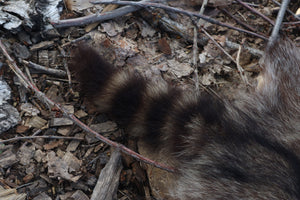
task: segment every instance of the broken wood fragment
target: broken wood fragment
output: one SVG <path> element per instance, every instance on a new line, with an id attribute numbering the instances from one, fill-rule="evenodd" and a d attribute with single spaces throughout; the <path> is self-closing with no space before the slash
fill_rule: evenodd
<path id="1" fill-rule="evenodd" d="M 102 170 L 95 187 L 92 195 L 91 200 L 110 200 L 115 199 L 114 197 L 116 194 L 118 188 L 119 182 L 120 173 L 123 167 L 121 163 L 121 155 L 119 151 L 118 150 L 114 150 L 111 155 L 109 162 L 106 165 Z"/>

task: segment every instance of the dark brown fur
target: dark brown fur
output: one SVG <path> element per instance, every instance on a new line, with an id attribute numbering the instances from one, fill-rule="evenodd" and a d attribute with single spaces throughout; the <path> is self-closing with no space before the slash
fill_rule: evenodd
<path id="1" fill-rule="evenodd" d="M 262 61 L 263 70 L 259 78 L 259 82 L 255 92 L 248 94 L 241 93 L 237 96 L 241 97 L 233 102 L 217 99 L 212 96 L 205 94 L 198 96 L 188 92 L 184 92 L 164 83 L 153 83 L 130 71 L 124 71 L 118 70 L 103 61 L 94 50 L 87 48 L 82 48 L 75 54 L 71 67 L 77 73 L 77 77 L 81 84 L 81 89 L 84 93 L 97 107 L 100 112 L 108 112 L 114 117 L 116 121 L 127 127 L 130 133 L 141 137 L 147 144 L 149 151 L 154 150 L 170 158 L 172 164 L 179 169 L 179 174 L 175 177 L 174 186 L 170 187 L 170 194 L 176 199 L 300 199 L 300 69 L 300 52 L 290 41 L 280 40 L 267 50 Z"/>

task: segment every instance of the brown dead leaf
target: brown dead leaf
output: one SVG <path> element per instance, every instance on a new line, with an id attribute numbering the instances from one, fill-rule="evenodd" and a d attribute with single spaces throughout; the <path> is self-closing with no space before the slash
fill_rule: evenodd
<path id="1" fill-rule="evenodd" d="M 53 140 L 51 141 L 47 144 L 43 145 L 43 148 L 46 150 L 50 150 L 55 148 L 63 144 L 65 142 L 62 140 Z"/>
<path id="2" fill-rule="evenodd" d="M 24 178 L 23 176 L 23 181 L 26 183 L 30 182 L 34 177 L 35 176 L 31 173 L 27 174 Z"/>
<path id="3" fill-rule="evenodd" d="M 16 129 L 16 133 L 22 133 L 26 132 L 29 128 L 28 126 L 20 125 L 18 125 Z"/>
<path id="4" fill-rule="evenodd" d="M 170 46 L 167 41 L 166 38 L 162 38 L 158 40 L 158 46 L 160 51 L 167 55 L 171 55 L 172 54 L 172 50 L 171 50 Z"/>

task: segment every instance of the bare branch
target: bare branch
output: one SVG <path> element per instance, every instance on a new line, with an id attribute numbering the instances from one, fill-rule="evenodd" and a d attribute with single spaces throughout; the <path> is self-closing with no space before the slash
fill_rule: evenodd
<path id="1" fill-rule="evenodd" d="M 293 18 L 294 17 L 298 20 L 300 20 L 300 17 L 298 16 L 289 9 L 287 9 L 287 12 L 291 14 L 292 16 L 293 14 Z M 274 0 L 272 0 L 275 4 L 281 7 L 281 5 L 278 1 Z"/>
<path id="2" fill-rule="evenodd" d="M 62 70 L 54 69 L 42 66 L 38 64 L 34 63 L 30 61 L 27 61 L 23 60 L 24 65 L 25 64 L 29 66 L 28 67 L 32 68 L 41 72 L 52 75 L 60 77 L 64 77 L 68 74 L 66 72 Z"/>
<path id="3" fill-rule="evenodd" d="M 197 58 L 198 52 L 198 40 L 197 42 L 198 36 L 198 26 L 202 26 L 201 25 L 202 20 L 200 18 L 199 21 L 194 23 L 194 29 L 193 46 L 193 63 L 195 79 L 195 85 L 197 95 L 199 92 L 199 78 L 197 65 L 198 61 L 198 56 Z M 201 8 L 199 12 L 199 14 L 203 14 L 205 8 L 207 4 L 208 0 L 204 0 L 202 4 Z"/>
<path id="4" fill-rule="evenodd" d="M 248 51 L 253 55 L 260 57 L 263 55 L 263 51 L 261 51 L 257 49 L 256 49 L 243 45 L 243 48 L 247 50 Z M 232 49 L 239 49 L 240 44 L 238 44 L 228 40 L 227 38 L 226 41 L 226 46 L 227 46 Z"/>
<path id="5" fill-rule="evenodd" d="M 280 28 L 281 27 L 284 16 L 289 3 L 289 0 L 283 0 L 282 4 L 281 5 L 280 10 L 277 17 L 275 26 L 274 27 L 270 38 L 267 46 L 270 47 L 275 42 L 278 37 Z"/>
<path id="6" fill-rule="evenodd" d="M 127 6 L 103 13 L 98 13 L 86 16 L 73 19 L 69 19 L 56 21 L 52 21 L 51 24 L 56 28 L 62 28 L 78 26 L 82 26 L 98 22 L 100 22 L 116 18 L 123 16 L 127 14 L 138 10 L 142 8 L 134 6 L 133 6 Z M 142 1 L 143 2 L 146 0 Z"/>
<path id="7" fill-rule="evenodd" d="M 234 19 L 236 22 L 249 30 L 253 31 L 254 33 L 255 29 L 254 28 L 238 19 L 232 14 L 229 12 L 224 8 L 218 8 L 227 15 Z"/>
<path id="8" fill-rule="evenodd" d="M 238 28 L 233 26 L 216 20 L 207 16 L 199 14 L 198 13 L 185 10 L 178 8 L 168 6 L 163 4 L 146 2 L 140 1 L 141 2 L 123 1 L 108 0 L 104 0 L 100 1 L 95 1 L 90 3 L 97 4 L 111 4 L 124 5 L 128 5 L 145 8 L 152 7 L 163 9 L 172 12 L 180 13 L 186 15 L 190 17 L 195 17 L 200 18 L 210 23 L 225 27 L 242 32 L 258 37 L 265 40 L 269 40 L 266 37 L 250 31 L 248 31 L 244 29 Z"/>
<path id="9" fill-rule="evenodd" d="M 268 22 L 274 26 L 275 22 L 274 24 L 274 21 L 273 21 L 261 13 L 251 7 L 242 1 L 240 0 L 236 0 L 236 1 L 246 8 L 250 10 L 252 12 L 259 16 L 263 19 Z"/>
<path id="10" fill-rule="evenodd" d="M 22 140 L 33 139 L 41 138 L 50 139 L 57 139 L 72 140 L 84 140 L 83 138 L 73 137 L 56 136 L 54 136 L 48 135 L 50 136 L 30 136 L 18 137 L 12 138 L 5 140 L 0 140 L 0 144 L 2 143 L 6 143 L 14 141 Z"/>

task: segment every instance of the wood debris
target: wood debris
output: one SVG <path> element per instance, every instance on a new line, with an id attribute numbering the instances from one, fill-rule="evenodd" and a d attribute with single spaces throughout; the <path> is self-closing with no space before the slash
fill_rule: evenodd
<path id="1" fill-rule="evenodd" d="M 197 64 L 193 67 L 192 62 L 193 31 L 194 27 L 190 17 L 161 9 L 133 7 L 129 9 L 116 5 L 94 5 L 85 0 L 64 1 L 68 9 L 64 8 L 62 0 L 36 1 L 10 0 L 12 1 L 0 1 L 0 28 L 1 39 L 10 54 L 27 77 L 43 94 L 34 94 L 24 88 L 23 81 L 9 68 L 4 55 L 0 52 L 0 125 L 1 141 L 14 137 L 37 136 L 33 139 L 21 139 L 0 145 L 0 182 L 6 189 L 0 188 L 0 199 L 25 199 L 25 192 L 29 199 L 62 200 L 73 199 L 144 199 L 161 198 L 172 182 L 172 176 L 159 169 L 149 166 L 141 168 L 139 163 L 133 157 L 123 156 L 123 169 L 119 151 L 110 151 L 109 146 L 90 133 L 78 127 L 58 108 L 42 101 L 38 96 L 44 94 L 67 110 L 70 115 L 74 114 L 81 121 L 100 134 L 143 154 L 150 158 L 165 162 L 153 152 L 143 152 L 143 144 L 136 144 L 136 140 L 128 137 L 127 133 L 106 115 L 94 112 L 87 100 L 83 98 L 78 90 L 78 83 L 68 71 L 68 63 L 71 59 L 70 52 L 80 43 L 94 47 L 108 61 L 118 67 L 136 71 L 152 81 L 162 80 L 178 87 L 193 91 L 195 83 L 194 77 L 195 69 L 198 70 L 200 90 L 215 90 L 234 99 L 232 95 L 236 89 L 247 88 L 242 83 L 235 64 L 199 29 L 197 42 L 199 49 L 196 55 Z M 213 24 L 204 22 L 202 27 L 217 40 L 230 55 L 236 58 L 238 48 L 242 45 L 240 62 L 250 83 L 256 82 L 254 78 L 260 70 L 257 63 L 263 51 L 264 43 L 263 39 Z M 273 26 L 231 0 L 225 1 L 210 1 L 204 14 L 216 20 L 232 24 L 236 27 L 243 27 L 242 22 L 262 36 L 267 36 Z M 258 10 L 274 21 L 278 7 L 270 1 L 263 4 L 260 0 L 250 6 L 258 6 Z M 292 39 L 300 38 L 295 16 L 288 14 L 283 28 Z M 202 0 L 184 1 L 175 0 L 166 4 L 198 13 L 198 6 L 202 4 Z M 104 11 L 110 11 L 101 17 L 120 13 L 120 9 L 128 14 L 117 18 L 112 17 L 104 22 L 97 21 L 87 26 L 85 19 L 94 19 Z M 40 136 L 64 136 L 80 138 L 85 140 L 70 140 L 49 138 Z M 64 22 L 68 28 L 60 29 L 57 23 L 64 19 L 71 19 L 72 23 Z M 300 5 L 296 2 L 292 2 L 290 8 L 295 12 Z M 159 178 L 168 176 L 165 183 Z M 11 195 L 4 198 L 3 194 Z M 225 12 L 233 14 L 228 16 Z"/>

